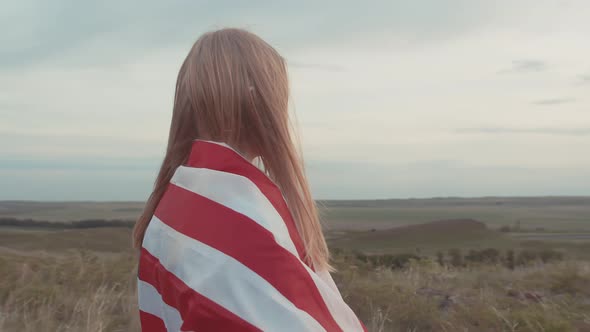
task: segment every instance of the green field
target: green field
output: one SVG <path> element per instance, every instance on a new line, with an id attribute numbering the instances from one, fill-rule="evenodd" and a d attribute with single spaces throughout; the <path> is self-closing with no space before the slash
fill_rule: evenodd
<path id="1" fill-rule="evenodd" d="M 321 201 L 326 236 L 334 254 L 333 263 L 337 270 L 333 275 L 345 299 L 372 331 L 590 331 L 590 198 L 502 198 L 357 201 Z M 97 227 L 78 229 L 67 223 L 59 223 L 60 227 L 0 226 L 0 331 L 134 331 L 138 329 L 135 288 L 136 253 L 130 248 L 131 227 Z M 32 219 L 59 222 L 93 219 L 135 219 L 143 204 L 135 202 L 84 203 L 0 202 L 0 218 Z M 495 253 L 490 262 L 473 258 L 478 251 Z M 462 261 L 454 262 L 458 252 Z M 514 253 L 514 262 L 508 257 Z"/>
<path id="2" fill-rule="evenodd" d="M 491 228 L 518 223 L 524 228 L 542 228 L 559 231 L 590 231 L 590 197 L 490 197 L 486 198 L 443 198 L 354 201 L 319 201 L 320 210 L 327 228 L 336 230 L 347 229 L 362 230 L 391 228 L 396 226 L 427 222 L 444 219 L 473 219 L 484 222 Z M 65 221 L 85 219 L 112 219 L 135 220 L 141 211 L 144 203 L 138 202 L 40 202 L 18 201 L 0 201 L 0 217 L 13 217 L 17 218 L 56 221 Z"/>
<path id="3" fill-rule="evenodd" d="M 560 231 L 590 231 L 590 197 L 537 197 L 535 198 L 469 198 L 465 199 L 453 198 L 401 200 L 366 201 L 328 201 L 324 203 L 323 215 L 327 222 L 329 227 L 338 228 L 358 229 L 375 228 L 382 229 L 396 226 L 427 222 L 444 219 L 473 219 L 484 222 L 491 228 L 520 223 L 521 227 L 530 229 L 541 228 Z"/>
<path id="4" fill-rule="evenodd" d="M 144 205 L 142 202 L 48 202 L 26 201 L 0 201 L 0 217 L 12 217 L 22 219 L 29 219 L 53 221 L 58 222 L 85 219 L 114 219 L 135 220 L 141 212 Z"/>
<path id="5" fill-rule="evenodd" d="M 502 249 L 544 246 L 560 250 L 567 250 L 576 256 L 589 256 L 588 245 L 590 238 L 590 197 L 488 197 L 484 198 L 453 198 L 407 199 L 360 201 L 319 201 L 326 235 L 333 247 L 367 251 L 378 253 L 421 252 L 431 254 L 439 250 L 446 250 L 452 247 L 473 248 L 493 247 Z M 143 204 L 138 202 L 37 202 L 5 201 L 0 203 L 0 217 L 11 217 L 59 222 L 86 219 L 110 219 L 133 220 L 140 214 Z M 442 220 L 471 220 L 485 224 L 487 229 L 472 231 L 460 224 L 448 224 L 444 227 L 436 228 L 429 227 L 400 231 L 411 225 L 435 222 Z M 7 239 L 5 234 L 0 234 L 1 243 L 19 242 L 21 247 L 26 247 L 28 241 L 19 239 L 19 235 L 13 234 Z M 518 232 L 502 233 L 496 232 L 501 226 L 518 227 Z M 35 240 L 41 243 L 51 242 L 54 234 Z M 71 241 L 65 240 L 60 246 L 68 246 Z"/>

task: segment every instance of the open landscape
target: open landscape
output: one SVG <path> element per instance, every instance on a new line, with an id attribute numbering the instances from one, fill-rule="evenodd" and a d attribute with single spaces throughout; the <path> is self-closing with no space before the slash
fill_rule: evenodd
<path id="1" fill-rule="evenodd" d="M 147 325 L 168 329 L 233 329 L 234 324 L 267 330 L 350 329 L 357 324 L 342 299 L 299 266 L 286 266 L 302 248 L 293 236 L 298 230 L 316 267 L 328 262 L 342 298 L 371 332 L 590 332 L 590 1 L 483 0 L 361 1 L 0 1 L 0 332 L 139 332 L 138 261 L 142 258 L 140 292 Z M 136 242 L 141 239 L 153 208 L 162 223 L 152 224 L 144 251 L 132 247 L 133 227 L 140 218 Z M 290 211 L 296 226 L 275 224 Z M 320 232 L 324 234 L 330 254 L 328 258 Z M 147 200 L 148 213 L 140 219 Z"/>
<path id="2" fill-rule="evenodd" d="M 347 301 L 372 331 L 590 331 L 590 197 L 546 197 L 524 198 L 489 197 L 485 198 L 450 198 L 356 201 L 320 201 L 326 236 L 333 253 L 334 277 Z M 137 202 L 41 202 L 3 201 L 0 207 L 0 331 L 134 331 L 138 329 L 134 289 L 136 262 L 130 239 L 132 222 L 144 204 Z"/>

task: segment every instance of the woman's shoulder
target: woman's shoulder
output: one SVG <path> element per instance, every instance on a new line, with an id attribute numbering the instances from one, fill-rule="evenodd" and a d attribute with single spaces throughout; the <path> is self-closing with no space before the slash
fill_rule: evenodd
<path id="1" fill-rule="evenodd" d="M 234 233 L 247 228 L 267 236 L 271 235 L 280 245 L 293 252 L 297 253 L 287 222 L 281 212 L 282 205 L 272 201 L 273 197 L 268 197 L 255 182 L 246 177 L 231 173 L 212 169 L 181 166 L 176 170 L 168 189 L 156 211 L 165 210 L 175 211 L 194 219 L 194 221 Z"/>

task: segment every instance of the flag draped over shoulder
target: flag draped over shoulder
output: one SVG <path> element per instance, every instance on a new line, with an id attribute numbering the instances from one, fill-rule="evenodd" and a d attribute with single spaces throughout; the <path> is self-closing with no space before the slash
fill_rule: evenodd
<path id="1" fill-rule="evenodd" d="M 280 189 L 259 169 L 225 144 L 195 139 L 187 163 L 177 169 L 150 222 L 145 234 L 141 251 L 138 275 L 138 291 L 141 326 L 144 332 L 177 331 L 365 331 L 364 327 L 344 301 L 327 271 L 315 271 L 303 262 L 304 248 Z"/>

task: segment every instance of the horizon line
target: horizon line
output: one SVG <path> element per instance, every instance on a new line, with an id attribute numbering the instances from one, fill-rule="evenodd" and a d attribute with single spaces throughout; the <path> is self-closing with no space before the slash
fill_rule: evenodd
<path id="1" fill-rule="evenodd" d="M 342 199 L 322 198 L 314 199 L 314 201 L 378 201 L 401 200 L 423 200 L 446 199 L 504 199 L 527 198 L 590 198 L 590 194 L 586 195 L 518 195 L 506 196 L 496 195 L 474 196 L 458 196 L 454 195 L 448 196 L 413 197 L 399 198 L 350 198 Z M 38 200 L 8 199 L 0 199 L 0 203 L 81 203 L 143 203 L 146 201 L 138 200 Z"/>

